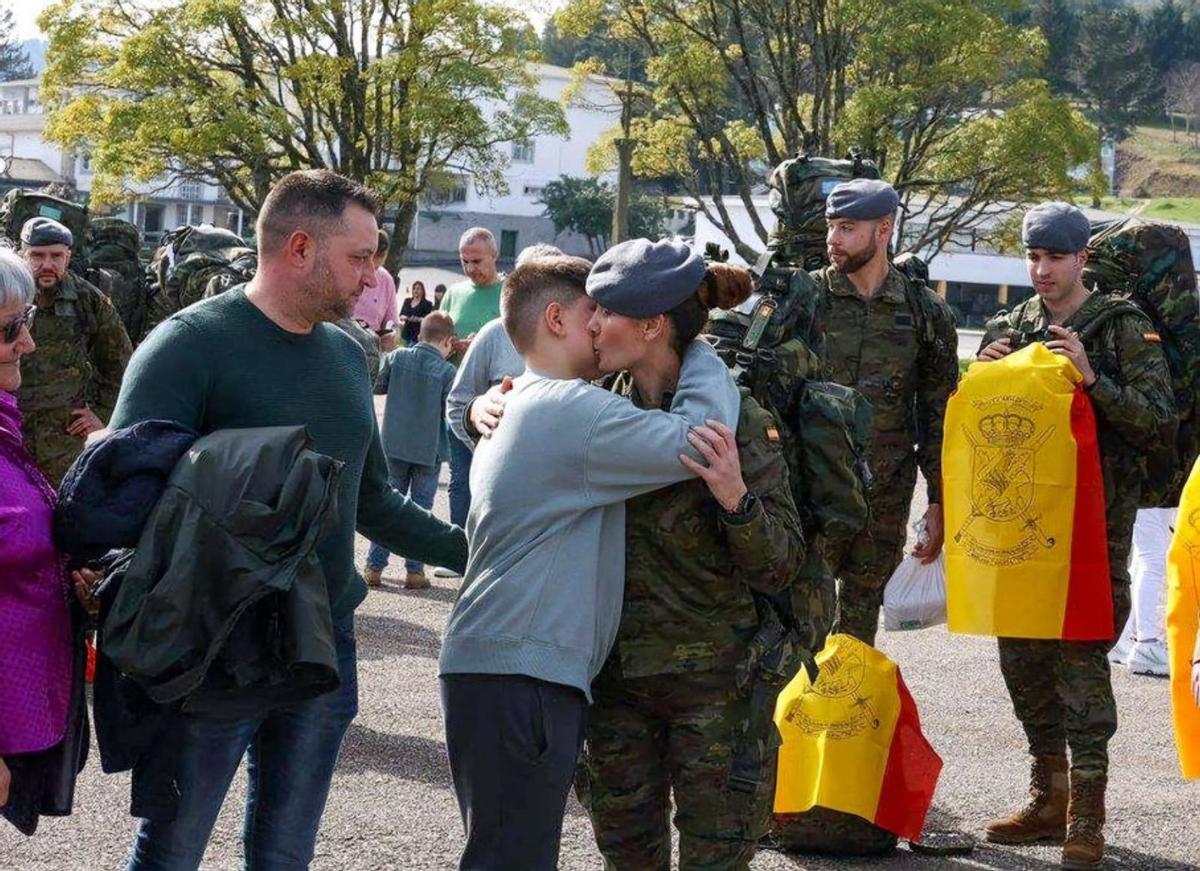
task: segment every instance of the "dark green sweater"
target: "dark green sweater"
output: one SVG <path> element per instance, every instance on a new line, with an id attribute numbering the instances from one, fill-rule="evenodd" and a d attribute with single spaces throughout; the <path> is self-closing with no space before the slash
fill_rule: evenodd
<path id="1" fill-rule="evenodd" d="M 354 529 L 396 554 L 463 572 L 466 561 L 466 539 L 461 529 L 447 525 L 391 488 L 376 422 L 364 353 L 355 341 L 330 324 L 318 324 L 309 335 L 299 335 L 283 330 L 252 304 L 240 287 L 182 310 L 158 326 L 137 349 L 125 374 L 111 425 L 116 430 L 149 419 L 172 420 L 205 434 L 222 429 L 293 425 L 306 425 L 316 451 L 345 463 L 339 493 L 339 526 L 319 547 L 335 620 L 351 612 L 363 600 L 367 589 L 353 566 Z"/>

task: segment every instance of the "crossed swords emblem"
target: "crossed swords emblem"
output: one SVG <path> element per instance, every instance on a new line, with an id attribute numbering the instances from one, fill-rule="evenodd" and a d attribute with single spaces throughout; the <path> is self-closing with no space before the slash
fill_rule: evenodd
<path id="1" fill-rule="evenodd" d="M 978 518 L 983 517 L 999 522 L 1020 521 L 1022 529 L 1032 533 L 1043 547 L 1052 548 L 1056 541 L 1041 528 L 1041 517 L 1032 514 L 1033 469 L 1036 453 L 1053 434 L 1056 427 L 1048 427 L 1027 445 L 1011 446 L 979 441 L 965 425 L 962 431 L 973 449 L 973 456 L 978 459 L 983 451 L 994 449 L 997 453 L 975 481 L 971 490 L 971 513 L 964 524 L 955 535 L 955 541 L 960 542 Z M 1030 487 L 1027 498 L 1018 492 L 1022 484 Z"/>

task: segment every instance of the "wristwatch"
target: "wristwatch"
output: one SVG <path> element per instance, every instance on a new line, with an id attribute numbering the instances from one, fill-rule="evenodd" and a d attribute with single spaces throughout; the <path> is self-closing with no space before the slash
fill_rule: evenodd
<path id="1" fill-rule="evenodd" d="M 758 498 L 752 493 L 747 491 L 741 498 L 738 504 L 731 510 L 722 509 L 723 517 L 727 522 L 738 523 L 745 522 L 750 516 L 758 502 Z"/>

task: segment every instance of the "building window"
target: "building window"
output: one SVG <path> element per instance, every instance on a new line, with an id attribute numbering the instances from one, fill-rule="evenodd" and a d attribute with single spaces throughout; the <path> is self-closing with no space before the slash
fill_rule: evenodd
<path id="1" fill-rule="evenodd" d="M 80 153 L 78 161 L 79 161 L 78 173 L 82 174 L 91 172 L 91 165 L 92 157 L 89 151 L 84 151 Z"/>
<path id="2" fill-rule="evenodd" d="M 525 185 L 523 189 L 524 195 L 533 198 L 539 198 L 544 194 L 545 188 L 543 185 Z"/>
<path id="3" fill-rule="evenodd" d="M 459 204 L 465 204 L 467 200 L 467 182 L 465 178 L 455 177 L 448 187 L 431 189 L 426 194 L 426 203 L 433 207 L 442 207 Z"/>
<path id="4" fill-rule="evenodd" d="M 176 203 L 174 208 L 175 214 L 175 219 L 174 226 L 179 227 L 184 226 L 190 223 L 189 212 L 190 208 L 189 204 L 183 203 Z"/>
<path id="5" fill-rule="evenodd" d="M 179 199 L 189 201 L 202 200 L 203 186 L 200 182 L 192 181 L 180 181 L 177 186 L 177 195 Z"/>
<path id="6" fill-rule="evenodd" d="M 145 233 L 159 233 L 164 229 L 163 225 L 165 214 L 165 208 L 162 204 L 144 203 L 141 210 L 142 222 L 142 228 Z"/>
<path id="7" fill-rule="evenodd" d="M 516 163 L 533 163 L 535 154 L 535 146 L 533 141 L 529 140 L 523 141 L 514 141 L 512 144 L 512 160 Z"/>
<path id="8" fill-rule="evenodd" d="M 514 230 L 501 230 L 500 251 L 499 256 L 504 259 L 511 259 L 516 257 L 518 236 L 518 232 Z"/>
<path id="9" fill-rule="evenodd" d="M 238 219 L 238 209 L 231 207 L 219 206 L 214 208 L 212 222 L 216 227 L 229 230 L 236 233 L 239 232 Z"/>

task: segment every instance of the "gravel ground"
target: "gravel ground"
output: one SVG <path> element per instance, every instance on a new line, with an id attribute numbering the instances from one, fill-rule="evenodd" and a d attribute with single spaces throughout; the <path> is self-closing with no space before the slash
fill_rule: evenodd
<path id="1" fill-rule="evenodd" d="M 461 846 L 461 828 L 445 758 L 436 672 L 440 636 L 459 581 L 435 579 L 432 590 L 406 593 L 394 585 L 403 568 L 393 560 L 388 586 L 372 593 L 358 613 L 360 712 L 346 739 L 312 867 L 319 869 L 453 869 Z M 898 662 L 919 706 L 926 735 L 946 761 L 930 826 L 980 833 L 985 819 L 1020 802 L 1026 781 L 1024 742 L 1001 682 L 994 641 L 949 635 L 941 628 L 912 633 L 881 633 L 880 647 Z M 1112 745 L 1112 778 L 1108 806 L 1109 867 L 1166 870 L 1200 868 L 1200 784 L 1181 781 L 1174 752 L 1166 681 L 1118 672 L 1115 681 L 1122 725 Z M 75 815 L 65 819 L 47 819 L 34 839 L 23 839 L 9 826 L 0 826 L 0 869 L 34 870 L 122 868 L 135 825 L 128 815 L 128 776 L 101 774 L 95 751 L 79 782 Z M 760 852 L 753 869 L 920 868 L 1050 869 L 1058 867 L 1058 851 L 1051 847 L 998 848 L 982 845 L 970 856 L 956 859 L 919 856 L 903 848 L 887 860 L 841 860 Z M 246 783 L 239 775 L 218 822 L 203 867 L 231 870 L 240 867 L 240 812 Z M 586 816 L 572 798 L 564 827 L 561 868 L 600 869 Z M 446 516 L 444 480 L 436 510 Z M 365 542 L 359 541 L 359 560 L 365 558 Z"/>

